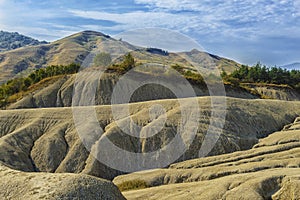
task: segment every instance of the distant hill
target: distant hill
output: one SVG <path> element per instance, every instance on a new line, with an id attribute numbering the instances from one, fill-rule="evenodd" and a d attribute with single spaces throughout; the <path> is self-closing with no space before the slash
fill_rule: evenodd
<path id="1" fill-rule="evenodd" d="M 12 32 L 0 31 L 0 52 L 11 50 L 26 46 L 31 46 L 43 44 L 47 44 L 47 42 L 45 41 L 39 41 L 30 37 L 25 36 L 20 34 L 16 32 Z"/>
<path id="2" fill-rule="evenodd" d="M 182 56 L 189 56 L 198 57 L 199 62 L 203 62 L 203 66 L 205 67 L 205 61 L 204 57 L 209 57 L 216 64 L 213 64 L 226 71 L 231 72 L 241 65 L 231 60 L 212 55 L 207 53 L 194 50 L 190 52 L 176 54 L 172 53 L 164 54 L 157 54 L 157 52 L 153 52 L 146 48 L 137 47 L 124 41 L 117 40 L 109 36 L 99 32 L 91 31 L 83 31 L 48 44 L 44 44 L 36 46 L 26 46 L 26 47 L 4 52 L 0 52 L 0 83 L 6 82 L 8 80 L 17 76 L 21 76 L 26 75 L 33 71 L 33 70 L 51 65 L 67 65 L 72 63 L 76 63 L 80 64 L 92 50 L 98 50 L 108 52 L 113 56 L 124 53 L 124 52 L 133 51 L 134 57 L 140 62 L 154 62 L 164 64 L 173 64 L 178 63 L 185 67 L 189 68 L 193 67 L 183 59 Z"/>
<path id="3" fill-rule="evenodd" d="M 126 43 L 121 41 L 115 40 L 104 34 L 97 32 L 89 31 L 85 31 L 64 38 L 56 41 L 49 44 L 44 44 L 36 46 L 30 46 L 9 51 L 4 52 L 0 52 L 0 83 L 6 82 L 8 80 L 17 76 L 21 76 L 26 75 L 33 71 L 33 70 L 51 65 L 67 65 L 73 63 L 78 63 L 80 64 L 91 51 L 99 46 L 101 42 L 105 40 L 109 40 L 111 44 L 106 48 L 110 48 L 114 46 L 119 49 L 122 47 L 126 48 Z"/>
<path id="4" fill-rule="evenodd" d="M 289 70 L 294 70 L 292 69 L 300 70 L 300 62 L 297 62 L 293 63 L 281 66 L 281 68 L 283 68 Z"/>

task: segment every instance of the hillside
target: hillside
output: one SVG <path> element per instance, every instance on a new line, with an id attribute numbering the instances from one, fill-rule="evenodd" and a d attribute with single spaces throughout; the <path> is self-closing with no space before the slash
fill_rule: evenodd
<path id="1" fill-rule="evenodd" d="M 264 98 L 271 99 L 276 99 L 289 101 L 293 100 L 291 101 L 297 100 L 295 101 L 300 101 L 300 94 L 298 91 L 287 85 L 266 84 L 260 83 L 245 83 L 241 85 L 246 88 L 249 88 L 250 92 L 252 90 L 254 91 L 262 97 Z"/>
<path id="2" fill-rule="evenodd" d="M 294 123 L 286 126 L 282 131 L 276 132 L 261 140 L 252 149 L 245 151 L 239 151 L 234 153 L 204 158 L 196 159 L 174 164 L 167 169 L 159 169 L 148 171 L 143 171 L 117 177 L 112 181 L 121 188 L 129 190 L 131 185 L 132 191 L 124 191 L 123 194 L 127 199 L 201 199 L 209 200 L 220 199 L 272 199 L 280 200 L 293 199 L 300 199 L 300 191 L 299 193 L 300 181 L 299 177 L 300 171 L 300 118 L 297 118 Z M 146 189 L 137 189 L 139 188 L 151 187 Z"/>
<path id="3" fill-rule="evenodd" d="M 148 152 L 166 145 L 172 140 L 181 121 L 180 107 L 177 100 L 161 100 L 130 104 L 130 112 L 134 122 L 148 129 L 157 127 L 159 120 L 151 121 L 148 108 L 158 103 L 164 107 L 168 116 L 160 132 L 153 137 L 138 140 L 134 137 L 124 134 L 113 119 L 111 106 L 95 106 L 98 122 L 104 131 L 103 136 L 94 135 L 93 129 L 89 129 L 89 123 L 86 118 L 80 125 L 75 127 L 71 108 L 28 109 L 24 110 L 6 110 L 0 111 L 0 161 L 18 170 L 33 172 L 41 171 L 62 173 L 63 172 L 80 173 L 80 172 L 104 178 L 111 179 L 123 172 L 110 168 L 96 160 L 93 155 L 97 155 L 97 144 L 108 138 L 116 145 L 131 152 Z M 209 155 L 216 155 L 249 149 L 257 143 L 259 139 L 267 136 L 273 132 L 280 129 L 286 124 L 290 123 L 295 117 L 300 115 L 300 103 L 271 100 L 246 100 L 231 98 L 227 98 L 227 112 L 225 125 L 218 141 Z M 197 157 L 210 122 L 211 102 L 211 97 L 200 97 L 196 98 L 181 99 L 186 106 L 185 112 L 194 111 L 197 105 L 194 101 L 198 101 L 200 108 L 200 115 L 197 119 L 198 129 L 195 137 L 188 149 L 177 161 L 189 160 Z M 75 128 L 83 128 L 86 136 L 91 136 L 87 141 L 94 153 L 90 154 L 84 146 L 80 137 Z M 91 112 L 89 107 L 81 107 L 80 112 Z M 119 159 L 128 162 L 126 156 L 121 159 L 110 155 L 110 160 Z M 127 105 L 119 105 L 118 109 L 123 109 Z M 142 130 L 137 134 L 141 134 L 147 130 Z M 218 121 L 220 118 L 212 118 Z"/>
<path id="4" fill-rule="evenodd" d="M 34 87 L 35 89 L 16 102 L 8 106 L 7 109 L 37 108 L 46 107 L 68 107 L 72 106 L 72 101 L 74 93 L 74 86 L 77 75 L 64 76 L 55 81 L 56 77 L 54 77 L 53 83 L 45 84 L 38 84 Z M 176 98 L 175 94 L 170 90 L 164 86 L 153 84 L 148 84 L 136 90 L 130 98 L 130 102 L 138 102 L 161 99 L 172 99 Z M 121 76 L 115 73 L 104 73 L 101 78 L 93 86 L 98 88 L 95 97 L 95 105 L 107 105 L 111 104 L 113 90 Z M 225 86 L 227 96 L 240 98 L 251 99 L 260 98 L 259 94 L 253 94 L 242 88 L 237 88 L 230 85 Z M 136 76 L 127 77 L 127 83 L 135 85 L 144 80 L 149 78 L 149 75 L 144 73 L 133 70 L 137 73 Z M 209 92 L 206 86 L 195 83 L 191 83 L 196 96 L 209 96 Z M 176 84 L 177 90 L 184 94 L 182 97 L 193 97 L 192 93 L 184 93 L 184 91 L 178 88 L 186 88 L 184 83 L 177 81 Z M 88 91 L 82 90 L 78 96 L 81 97 Z M 168 84 L 173 84 L 172 80 L 167 80 L 163 83 Z M 90 81 L 92 77 L 86 77 L 86 81 Z M 150 77 L 155 78 L 154 74 L 150 76 Z M 296 100 L 292 98 L 287 100 Z M 85 85 L 85 82 L 81 83 Z M 127 103 L 126 101 L 121 103 Z"/>
<path id="5" fill-rule="evenodd" d="M 12 32 L 0 31 L 0 52 L 7 51 L 19 48 L 21 47 L 32 46 L 43 44 L 47 44 L 47 42 L 45 41 L 39 41 L 30 37 L 25 36 L 20 34 L 16 32 Z"/>
<path id="6" fill-rule="evenodd" d="M 87 31 L 85 32 L 79 33 L 57 41 L 53 42 L 53 43 L 27 47 L 6 52 L 0 53 L 0 82 L 2 83 L 18 75 L 28 74 L 35 69 L 52 65 L 65 65 L 73 63 L 81 63 L 86 56 L 96 43 L 107 37 L 103 33 L 91 32 Z"/>
<path id="7" fill-rule="evenodd" d="M 186 61 L 182 59 L 182 55 L 180 54 L 160 55 L 155 52 L 150 52 L 145 49 L 133 46 L 126 42 L 114 39 L 109 36 L 99 32 L 89 31 L 84 31 L 51 43 L 35 46 L 30 46 L 5 52 L 0 53 L 0 84 L 14 77 L 28 74 L 35 69 L 52 65 L 67 65 L 73 63 L 81 63 L 92 50 L 97 50 L 110 53 L 113 59 L 130 51 L 135 50 L 135 56 L 139 62 L 156 62 L 164 64 L 173 63 L 181 63 L 185 65 Z M 195 51 L 190 52 L 193 54 L 197 53 L 200 59 L 204 56 L 208 57 L 215 62 L 218 67 L 229 72 L 240 65 L 233 61 L 206 53 Z"/>
<path id="8" fill-rule="evenodd" d="M 114 89 L 117 85 L 119 80 L 122 80 L 123 75 L 115 71 L 102 73 L 101 78 L 88 75 L 79 81 L 79 77 L 84 73 L 75 74 L 71 75 L 65 74 L 48 78 L 30 86 L 25 92 L 20 92 L 12 96 L 7 99 L 7 109 L 37 108 L 46 107 L 70 107 L 74 98 L 74 85 L 77 85 L 77 88 L 84 88 L 75 95 L 80 99 L 84 99 L 85 95 L 88 94 L 88 88 L 84 87 L 88 83 L 93 87 L 97 89 L 94 95 L 95 99 L 94 105 L 108 105 L 112 103 L 112 96 Z M 180 68 L 181 72 L 181 78 L 176 76 L 176 80 L 169 75 L 171 72 L 160 66 L 153 66 L 146 70 L 141 70 L 137 67 L 131 69 L 131 76 L 126 76 L 127 83 L 124 91 L 131 87 L 139 84 L 146 80 L 161 80 L 161 85 L 155 84 L 147 84 L 135 90 L 131 97 L 129 102 L 138 102 L 161 99 L 173 99 L 178 97 L 169 88 L 163 86 L 167 85 L 176 85 L 176 91 L 180 93 L 182 98 L 198 96 L 210 96 L 208 88 L 201 78 L 201 76 L 196 76 L 197 74 L 193 72 L 187 73 Z M 290 86 L 284 85 L 261 83 L 241 83 L 238 85 L 224 81 L 225 83 L 224 87 L 226 96 L 247 99 L 273 99 L 289 101 L 300 101 L 300 95 L 298 91 Z M 181 81 L 182 77 L 187 80 L 193 89 L 192 93 L 185 90 L 187 82 Z M 129 103 L 124 100 L 118 103 Z M 58 69 L 62 67 L 55 67 Z M 187 75 L 192 74 L 192 76 Z"/>

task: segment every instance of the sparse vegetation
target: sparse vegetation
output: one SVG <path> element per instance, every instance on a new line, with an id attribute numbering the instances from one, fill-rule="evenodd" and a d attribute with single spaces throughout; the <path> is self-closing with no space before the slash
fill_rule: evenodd
<path id="1" fill-rule="evenodd" d="M 171 67 L 178 72 L 183 75 L 185 79 L 186 79 L 190 82 L 194 84 L 199 84 L 204 85 L 205 83 L 204 79 L 203 78 L 199 73 L 193 72 L 190 70 L 185 70 L 181 65 L 175 64 L 176 65 L 172 65 Z"/>
<path id="2" fill-rule="evenodd" d="M 123 58 L 121 63 L 119 64 L 113 64 L 107 68 L 109 69 L 107 70 L 112 70 L 117 72 L 121 74 L 123 74 L 130 70 L 131 69 L 135 67 L 136 63 L 134 57 L 129 53 L 127 54 L 123 57 Z"/>
<path id="3" fill-rule="evenodd" d="M 132 181 L 127 181 L 120 183 L 122 184 L 117 185 L 121 192 L 122 191 L 133 190 L 137 189 L 141 189 L 148 188 L 149 187 L 147 183 L 145 181 L 141 180 L 130 180 Z"/>
<path id="4" fill-rule="evenodd" d="M 185 72 L 184 72 L 183 76 L 184 74 L 184 76 L 189 82 L 197 84 L 202 84 L 204 85 L 205 83 L 203 78 L 199 73 L 195 73 L 189 70 Z"/>
<path id="5" fill-rule="evenodd" d="M 10 80 L 4 84 L 0 86 L 0 106 L 1 108 L 5 107 L 8 103 L 15 102 L 18 98 L 22 97 L 22 93 L 27 91 L 31 86 L 47 78 L 62 75 L 77 73 L 80 67 L 80 65 L 76 64 L 69 64 L 71 65 L 62 66 L 64 65 L 56 66 L 47 66 L 49 67 L 39 69 L 33 72 L 28 76 L 27 77 L 17 78 Z"/>
<path id="6" fill-rule="evenodd" d="M 184 69 L 181 65 L 177 64 L 175 64 L 171 66 L 173 69 L 182 74 L 184 73 Z"/>

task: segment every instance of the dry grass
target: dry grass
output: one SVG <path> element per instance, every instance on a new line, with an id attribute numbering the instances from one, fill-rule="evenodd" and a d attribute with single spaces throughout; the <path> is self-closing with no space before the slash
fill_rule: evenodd
<path id="1" fill-rule="evenodd" d="M 117 187 L 118 187 L 120 191 L 126 191 L 131 190 L 142 189 L 147 188 L 149 187 L 145 181 L 143 180 L 133 180 L 131 181 L 127 181 L 120 183 L 122 184 L 117 185 Z"/>
<path id="2" fill-rule="evenodd" d="M 280 84 L 264 83 L 241 83 L 241 85 L 251 87 L 251 86 L 262 87 L 272 87 L 281 88 L 285 88 L 292 89 L 292 87 L 286 84 Z"/>
<path id="3" fill-rule="evenodd" d="M 32 85 L 28 88 L 28 92 L 32 92 L 37 90 L 42 89 L 46 87 L 60 79 L 65 76 L 67 75 L 56 75 L 58 76 L 48 77 L 46 78 L 37 83 Z"/>

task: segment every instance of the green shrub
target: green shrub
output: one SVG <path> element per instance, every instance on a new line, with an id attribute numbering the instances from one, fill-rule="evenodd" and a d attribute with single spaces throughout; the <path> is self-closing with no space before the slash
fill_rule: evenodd
<path id="1" fill-rule="evenodd" d="M 175 70 L 181 74 L 185 73 L 184 72 L 184 69 L 181 65 L 177 64 L 170 66 Z"/>
<path id="2" fill-rule="evenodd" d="M 127 72 L 131 69 L 135 67 L 136 65 L 135 61 L 133 57 L 129 52 L 128 54 L 124 56 L 122 62 L 118 64 L 113 64 L 106 69 L 111 70 L 112 70 L 117 72 L 121 74 L 123 74 Z"/>
<path id="3" fill-rule="evenodd" d="M 198 73 L 191 72 L 190 70 L 187 71 L 183 73 L 183 74 L 186 79 L 190 82 L 194 83 L 195 84 L 205 84 L 203 77 Z"/>

